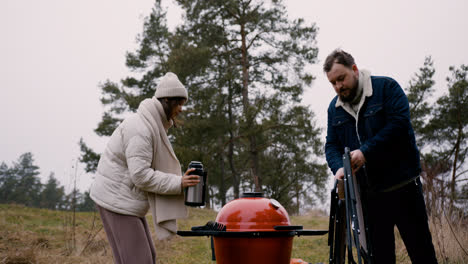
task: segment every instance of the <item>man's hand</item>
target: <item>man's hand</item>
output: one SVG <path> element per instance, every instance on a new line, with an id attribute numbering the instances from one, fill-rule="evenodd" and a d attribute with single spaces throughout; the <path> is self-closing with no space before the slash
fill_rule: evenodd
<path id="1" fill-rule="evenodd" d="M 344 176 L 344 168 L 339 168 L 341 169 L 338 169 L 335 175 L 335 179 L 339 180 L 343 180 Z"/>
<path id="2" fill-rule="evenodd" d="M 351 164 L 351 166 L 354 174 L 357 171 L 365 164 L 366 160 L 362 152 L 358 149 L 357 149 L 350 152 Z"/>

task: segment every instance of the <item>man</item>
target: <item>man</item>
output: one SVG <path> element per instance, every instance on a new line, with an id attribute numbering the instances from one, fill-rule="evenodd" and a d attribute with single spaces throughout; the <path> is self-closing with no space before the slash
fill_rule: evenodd
<path id="1" fill-rule="evenodd" d="M 366 203 L 370 236 L 375 263 L 395 263 L 395 249 L 394 226 L 397 226 L 408 252 L 410 258 L 413 263 L 437 263 L 429 227 L 419 174 L 421 170 L 418 151 L 410 119 L 408 99 L 396 81 L 388 77 L 371 76 L 367 70 L 359 70 L 352 56 L 341 50 L 335 50 L 326 59 L 323 68 L 337 95 L 331 102 L 328 109 L 328 124 L 325 151 L 328 164 L 337 179 L 342 179 L 344 175 L 342 156 L 346 146 L 351 150 L 351 164 L 359 179 L 364 179 L 361 183 L 365 196 L 360 198 Z"/>

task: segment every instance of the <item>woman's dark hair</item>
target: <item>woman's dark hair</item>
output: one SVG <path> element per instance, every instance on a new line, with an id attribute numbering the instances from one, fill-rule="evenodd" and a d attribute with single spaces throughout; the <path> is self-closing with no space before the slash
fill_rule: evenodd
<path id="1" fill-rule="evenodd" d="M 323 68 L 324 72 L 327 73 L 330 71 L 334 63 L 338 63 L 350 68 L 355 64 L 354 58 L 348 53 L 340 49 L 335 49 L 332 53 L 328 55 L 325 61 Z"/>
<path id="2" fill-rule="evenodd" d="M 180 105 L 184 104 L 187 99 L 183 97 L 167 97 L 165 98 L 158 98 L 162 105 L 168 121 L 170 120 L 170 114 L 172 113 L 173 109 L 179 105 Z M 176 127 L 182 122 L 175 118 L 172 118 L 174 127 Z"/>

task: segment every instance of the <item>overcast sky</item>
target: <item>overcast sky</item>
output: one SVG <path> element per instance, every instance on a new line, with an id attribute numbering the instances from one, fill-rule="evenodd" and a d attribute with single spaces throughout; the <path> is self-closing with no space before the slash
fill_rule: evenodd
<path id="1" fill-rule="evenodd" d="M 100 95 L 99 83 L 109 80 L 117 81 L 129 74 L 125 66 L 125 53 L 136 49 L 136 36 L 142 31 L 143 18 L 149 14 L 154 4 L 153 0 L 0 0 L 0 125 L 0 160 L 10 165 L 23 153 L 32 152 L 44 183 L 51 171 L 68 190 L 71 186 L 72 166 L 80 154 L 78 144 L 80 137 L 99 153 L 104 149 L 107 140 L 98 137 L 93 132 L 101 118 L 103 108 L 99 101 Z M 448 66 L 468 64 L 468 21 L 466 17 L 468 1 L 464 0 L 437 1 L 433 0 L 353 1 L 337 0 L 333 1 L 285 0 L 290 18 L 302 17 L 309 23 L 315 22 L 318 27 L 319 64 L 311 68 L 317 79 L 305 92 L 304 103 L 311 106 L 317 116 L 317 125 L 326 129 L 326 109 L 334 93 L 321 69 L 324 57 L 338 46 L 354 55 L 358 67 L 368 69 L 375 75 L 386 75 L 395 78 L 402 87 L 407 87 L 409 81 L 423 64 L 425 56 L 431 55 L 434 61 L 436 85 L 438 96 L 447 90 L 445 79 L 449 73 Z M 171 28 L 180 23 L 181 10 L 174 6 L 172 1 L 167 0 L 162 3 L 168 7 L 168 21 Z M 82 172 L 83 165 L 78 166 L 78 186 L 85 191 L 91 183 L 90 176 Z"/>

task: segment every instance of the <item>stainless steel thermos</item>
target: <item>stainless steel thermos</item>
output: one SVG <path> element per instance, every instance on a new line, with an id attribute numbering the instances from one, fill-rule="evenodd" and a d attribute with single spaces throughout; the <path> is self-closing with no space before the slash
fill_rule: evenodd
<path id="1" fill-rule="evenodd" d="M 194 168 L 196 169 L 189 174 L 192 175 L 197 175 L 200 177 L 200 181 L 197 185 L 188 187 L 186 188 L 185 199 L 185 205 L 192 206 L 204 206 L 205 204 L 206 181 L 207 172 L 203 170 L 203 164 L 198 161 L 191 161 L 188 166 L 188 169 Z"/>

